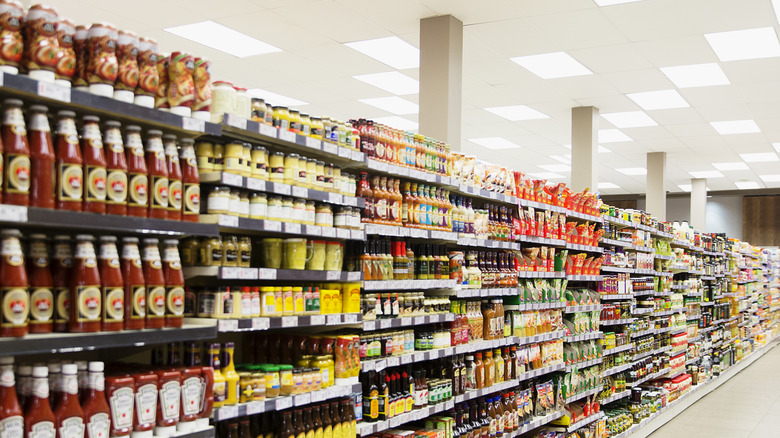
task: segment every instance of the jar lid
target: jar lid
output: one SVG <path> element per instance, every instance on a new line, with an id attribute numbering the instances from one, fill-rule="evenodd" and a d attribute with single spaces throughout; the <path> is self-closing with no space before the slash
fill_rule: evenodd
<path id="1" fill-rule="evenodd" d="M 282 365 L 277 365 L 277 368 L 281 371 L 285 371 L 292 370 L 294 366 L 286 364 L 280 364 Z"/>

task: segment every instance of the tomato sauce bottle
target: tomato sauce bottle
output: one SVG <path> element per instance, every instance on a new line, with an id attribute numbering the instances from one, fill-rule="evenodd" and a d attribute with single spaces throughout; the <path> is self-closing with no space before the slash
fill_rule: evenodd
<path id="1" fill-rule="evenodd" d="M 158 378 L 157 374 L 153 372 L 134 373 L 132 376 L 134 380 L 136 401 L 133 416 L 133 438 L 152 438 L 153 433 L 152 431 L 156 422 L 158 390 L 157 382 Z"/>
<path id="2" fill-rule="evenodd" d="M 77 364 L 64 364 L 62 367 L 62 382 L 59 395 L 54 412 L 55 418 L 55 426 L 59 437 L 64 438 L 83 437 L 85 430 L 84 412 L 79 402 L 77 368 Z"/>
<path id="3" fill-rule="evenodd" d="M 55 437 L 55 424 L 56 418 L 50 406 L 49 397 L 48 368 L 44 366 L 34 366 L 32 374 L 32 391 L 30 396 L 26 403 L 24 415 L 24 426 L 27 437 Z"/>
<path id="4" fill-rule="evenodd" d="M 143 263 L 144 277 L 146 281 L 147 297 L 146 302 L 147 310 L 146 328 L 161 328 L 165 326 L 166 294 L 164 274 L 158 246 L 158 239 L 154 238 L 143 239 L 143 254 L 142 259 Z"/>
<path id="5" fill-rule="evenodd" d="M 107 179 L 106 166 L 106 161 L 103 149 L 103 145 L 99 125 L 99 118 L 95 116 L 84 116 L 81 143 L 86 188 L 84 195 L 83 211 L 101 214 L 105 214 L 106 210 L 106 183 Z"/>
<path id="6" fill-rule="evenodd" d="M 0 359 L 0 429 L 4 431 L 2 437 L 20 437 L 24 436 L 24 421 L 22 409 L 17 397 L 15 385 L 15 379 L 13 367 L 14 361 L 13 357 L 5 357 Z"/>
<path id="7" fill-rule="evenodd" d="M 127 171 L 128 167 L 126 162 L 124 146 L 120 130 L 121 124 L 117 121 L 107 121 L 104 125 L 103 143 L 106 160 L 106 214 L 127 215 L 128 181 Z"/>
<path id="8" fill-rule="evenodd" d="M 178 149 L 176 143 L 176 136 L 168 134 L 163 136 L 163 141 L 169 181 L 168 194 L 168 210 L 167 218 L 170 220 L 181 220 L 182 214 L 182 197 L 183 193 L 182 178 L 182 169 L 180 163 Z"/>
<path id="9" fill-rule="evenodd" d="M 201 367 L 195 352 L 190 348 L 188 348 L 185 355 L 184 362 L 185 366 L 180 368 L 181 373 L 181 400 L 179 420 L 177 427 L 177 432 L 191 432 L 197 429 L 197 425 L 196 421 L 199 417 L 202 400 L 202 389 Z"/>
<path id="10" fill-rule="evenodd" d="M 52 269 L 54 301 L 54 313 L 53 315 L 55 332 L 67 332 L 69 316 L 70 279 L 73 263 L 73 253 L 69 236 L 61 235 L 54 236 L 54 249 Z"/>
<path id="11" fill-rule="evenodd" d="M 54 297 L 54 283 L 50 267 L 50 263 L 45 234 L 31 234 L 28 257 L 26 261 L 30 286 L 30 310 L 29 333 L 51 333 L 53 329 L 53 315 L 55 306 Z"/>
<path id="12" fill-rule="evenodd" d="M 126 126 L 126 139 L 125 144 L 126 158 L 128 170 L 128 207 L 127 212 L 128 216 L 144 217 L 148 216 L 149 181 L 140 127 L 135 125 Z"/>
<path id="13" fill-rule="evenodd" d="M 6 99 L 4 103 L 5 109 L 2 124 L 2 135 L 5 152 L 5 179 L 3 187 L 4 199 L 5 204 L 21 205 L 25 206 L 29 205 L 30 183 L 30 151 L 28 143 L 26 127 L 22 111 L 22 101 L 18 99 Z"/>
<path id="14" fill-rule="evenodd" d="M 57 171 L 56 186 L 57 190 L 56 209 L 78 211 L 82 211 L 83 185 L 83 160 L 81 154 L 75 122 L 75 113 L 71 111 L 59 111 L 56 132 L 56 164 Z"/>
<path id="15" fill-rule="evenodd" d="M 54 169 L 55 156 L 50 127 L 47 116 L 48 108 L 42 105 L 31 105 L 30 109 L 28 138 L 30 149 L 31 170 L 30 205 L 34 207 L 49 208 L 55 208 Z"/>
<path id="16" fill-rule="evenodd" d="M 110 433 L 110 437 L 120 437 L 130 435 L 133 427 L 134 387 L 134 378 L 126 375 L 110 376 L 105 378 L 106 388 L 106 396 L 110 409 L 110 420 L 111 418 Z"/>
<path id="17" fill-rule="evenodd" d="M 182 327 L 185 296 L 184 285 L 184 281 L 178 246 L 178 241 L 175 239 L 168 239 L 164 241 L 163 262 L 163 267 L 166 289 L 166 299 L 165 322 L 165 327 Z"/>
<path id="18" fill-rule="evenodd" d="M 77 243 L 74 264 L 71 275 L 71 287 L 69 311 L 69 332 L 95 332 L 100 331 L 101 325 L 102 298 L 101 281 L 93 242 L 95 238 L 90 235 L 80 235 L 76 236 Z"/>
<path id="19" fill-rule="evenodd" d="M 2 305 L 2 322 L 0 326 L 0 337 L 18 337 L 25 336 L 28 332 L 28 319 L 30 302 L 28 289 L 29 285 L 20 241 L 21 231 L 14 229 L 5 229 L 0 232 L 2 239 L 0 246 L 0 301 Z"/>
<path id="20" fill-rule="evenodd" d="M 104 362 L 89 362 L 89 376 L 88 391 L 82 402 L 87 427 L 87 433 L 84 438 L 106 438 L 109 436 L 110 424 L 109 413 L 110 413 L 105 394 Z"/>
<path id="21" fill-rule="evenodd" d="M 101 331 L 121 331 L 124 326 L 124 284 L 120 267 L 120 263 L 119 256 L 116 245 L 117 238 L 114 236 L 101 236 L 100 241 L 101 242 L 99 259 L 100 267 L 100 276 L 102 283 L 102 296 L 103 306 Z"/>
<path id="22" fill-rule="evenodd" d="M 194 140 L 190 138 L 185 138 L 180 140 L 181 146 L 181 154 L 180 152 L 182 175 L 183 190 L 182 211 L 182 220 L 192 222 L 198 222 L 200 207 L 200 196 L 199 175 L 196 156 L 194 150 Z"/>
<path id="23" fill-rule="evenodd" d="M 174 434 L 179 420 L 181 396 L 181 372 L 176 370 L 157 370 L 158 380 L 158 388 L 157 421 L 154 434 L 157 436 L 170 436 Z"/>
<path id="24" fill-rule="evenodd" d="M 147 132 L 148 137 L 146 143 L 146 162 L 150 180 L 151 194 L 149 201 L 149 213 L 147 217 L 165 219 L 168 217 L 169 193 L 169 184 L 167 164 L 162 141 L 162 132 L 158 130 L 151 130 Z"/>
<path id="25" fill-rule="evenodd" d="M 140 253 L 138 247 L 139 238 L 133 237 L 123 237 L 122 258 L 122 277 L 124 281 L 124 328 L 133 330 L 145 328 L 146 310 L 147 304 L 146 290 Z"/>

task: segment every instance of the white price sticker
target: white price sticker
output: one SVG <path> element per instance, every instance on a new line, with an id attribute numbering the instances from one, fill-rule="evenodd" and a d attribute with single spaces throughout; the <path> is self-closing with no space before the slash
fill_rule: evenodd
<path id="1" fill-rule="evenodd" d="M 296 316 L 284 316 L 286 317 L 282 317 L 281 323 L 282 327 L 297 327 L 298 325 L 298 317 Z"/>
<path id="2" fill-rule="evenodd" d="M 226 406 L 219 409 L 217 417 L 222 420 L 238 417 L 238 406 Z"/>
<path id="3" fill-rule="evenodd" d="M 341 194 L 335 193 L 329 193 L 328 196 L 328 200 L 330 203 L 341 204 L 343 203 L 343 198 Z"/>
<path id="4" fill-rule="evenodd" d="M 246 409 L 247 415 L 253 415 L 265 412 L 265 403 L 263 402 L 251 402 L 246 405 Z"/>
<path id="5" fill-rule="evenodd" d="M 305 225 L 304 232 L 304 233 L 308 235 L 321 236 L 322 234 L 322 227 L 314 225 Z"/>
<path id="6" fill-rule="evenodd" d="M 287 184 L 281 183 L 272 183 L 272 191 L 277 194 L 290 196 L 291 194 L 291 186 Z"/>
<path id="7" fill-rule="evenodd" d="M 387 365 L 389 367 L 399 366 L 400 364 L 400 359 L 397 357 L 393 357 L 386 359 Z"/>
<path id="8" fill-rule="evenodd" d="M 314 326 L 317 325 L 324 325 L 325 323 L 325 315 L 312 315 L 310 318 L 310 325 Z"/>
<path id="9" fill-rule="evenodd" d="M 258 318 L 252 318 L 252 329 L 255 330 L 265 330 L 269 328 L 270 326 L 270 322 L 269 318 L 256 317 Z"/>
<path id="10" fill-rule="evenodd" d="M 258 275 L 258 279 L 265 280 L 275 280 L 277 275 L 276 276 L 277 273 L 276 269 L 266 268 L 259 268 L 257 269 Z"/>
<path id="11" fill-rule="evenodd" d="M 341 315 L 339 314 L 331 314 L 327 315 L 327 324 L 329 325 L 340 324 L 341 322 Z"/>
<path id="12" fill-rule="evenodd" d="M 322 390 L 318 391 L 313 391 L 311 394 L 311 401 L 314 402 L 320 402 L 326 399 L 326 391 Z"/>
<path id="13" fill-rule="evenodd" d="M 52 83 L 39 81 L 37 89 L 38 95 L 44 97 L 64 102 L 71 102 L 71 89 Z"/>
<path id="14" fill-rule="evenodd" d="M 372 331 L 376 330 L 376 321 L 364 321 L 363 324 L 363 330 L 366 331 Z"/>
<path id="15" fill-rule="evenodd" d="M 349 239 L 351 235 L 350 230 L 341 228 L 335 228 L 337 237 L 340 239 Z"/>
<path id="16" fill-rule="evenodd" d="M 218 222 L 220 226 L 229 227 L 238 227 L 239 222 L 239 218 L 237 216 L 225 215 L 219 215 Z"/>
<path id="17" fill-rule="evenodd" d="M 390 428 L 394 428 L 400 425 L 401 423 L 402 417 L 398 416 L 397 416 L 388 420 L 388 423 Z"/>
<path id="18" fill-rule="evenodd" d="M 197 119 L 190 117 L 182 117 L 182 128 L 186 130 L 198 132 L 205 132 L 205 121 Z"/>
<path id="19" fill-rule="evenodd" d="M 263 223 L 263 228 L 265 231 L 276 232 L 281 232 L 282 228 L 282 222 L 278 221 L 269 220 L 265 220 Z"/>
<path id="20" fill-rule="evenodd" d="M 353 160 L 361 162 L 364 162 L 365 158 L 365 156 L 363 152 L 353 150 L 351 151 L 352 159 Z"/>
<path id="21" fill-rule="evenodd" d="M 496 199 L 498 198 L 498 194 L 495 192 L 491 192 L 493 191 L 489 192 L 489 197 L 492 199 Z"/>
<path id="22" fill-rule="evenodd" d="M 223 184 L 241 187 L 243 186 L 243 179 L 241 175 L 226 172 L 222 172 L 222 180 Z"/>
<path id="23" fill-rule="evenodd" d="M 266 189 L 266 181 L 249 177 L 251 178 L 247 178 L 246 183 L 248 189 L 258 191 L 265 191 Z"/>
<path id="24" fill-rule="evenodd" d="M 283 397 L 276 400 L 275 405 L 277 411 L 287 409 L 293 406 L 293 398 L 288 396 L 289 397 Z"/>
<path id="25" fill-rule="evenodd" d="M 358 319 L 356 314 L 345 314 L 344 316 L 343 314 L 344 320 L 344 322 L 347 324 L 352 324 L 357 323 L 357 319 Z"/>
<path id="26" fill-rule="evenodd" d="M 0 204 L 0 220 L 10 222 L 27 222 L 27 211 L 28 211 L 26 207 L 10 205 Z"/>
<path id="27" fill-rule="evenodd" d="M 256 280 L 258 277 L 258 273 L 256 268 L 237 268 L 239 269 L 238 274 L 238 278 L 244 280 Z"/>
<path id="28" fill-rule="evenodd" d="M 328 142 L 323 142 L 322 146 L 322 150 L 329 153 L 333 154 L 337 154 L 338 152 L 338 146 L 332 143 Z"/>
<path id="29" fill-rule="evenodd" d="M 343 203 L 344 201 L 344 205 L 349 206 L 357 206 L 357 200 L 358 198 L 351 196 L 344 196 Z"/>
<path id="30" fill-rule="evenodd" d="M 392 326 L 392 321 L 388 319 L 383 319 L 379 321 L 380 323 L 380 329 L 384 329 L 389 328 Z"/>
<path id="31" fill-rule="evenodd" d="M 322 142 L 320 140 L 309 137 L 306 137 L 306 141 L 305 142 L 307 147 L 314 149 L 321 149 Z"/>
<path id="32" fill-rule="evenodd" d="M 351 150 L 343 147 L 339 147 L 338 149 L 338 153 L 339 157 L 346 158 L 351 158 Z"/>
<path id="33" fill-rule="evenodd" d="M 414 362 L 416 362 L 426 360 L 427 356 L 427 353 L 425 352 L 418 352 L 413 355 L 414 357 Z"/>
<path id="34" fill-rule="evenodd" d="M 352 272 L 348 272 L 347 275 L 347 281 L 359 281 L 361 277 L 361 273 L 358 271 L 354 271 Z"/>
<path id="35" fill-rule="evenodd" d="M 407 326 L 411 325 L 412 320 L 411 317 L 405 317 L 401 318 L 401 325 L 403 326 Z"/>
<path id="36" fill-rule="evenodd" d="M 385 369 L 387 365 L 386 362 L 386 360 L 378 360 L 380 361 L 376 361 L 374 365 L 375 369 L 375 371 L 381 371 Z"/>
<path id="37" fill-rule="evenodd" d="M 293 234 L 301 234 L 301 225 L 302 224 L 285 222 L 284 225 L 284 230 L 286 233 Z"/>
<path id="38" fill-rule="evenodd" d="M 415 325 L 424 324 L 425 322 L 426 317 L 424 316 L 416 316 L 418 317 L 414 317 L 414 323 Z"/>
<path id="39" fill-rule="evenodd" d="M 305 394 L 300 394 L 295 396 L 294 398 L 294 402 L 295 406 L 301 406 L 309 404 L 312 402 L 310 393 L 303 393 Z"/>
<path id="40" fill-rule="evenodd" d="M 218 330 L 221 332 L 232 332 L 238 330 L 238 320 L 232 319 L 226 320 L 218 320 Z"/>
<path id="41" fill-rule="evenodd" d="M 292 186 L 292 196 L 297 197 L 303 198 L 307 198 L 309 196 L 307 188 L 295 186 Z"/>
<path id="42" fill-rule="evenodd" d="M 322 227 L 322 236 L 325 237 L 329 237 L 333 238 L 336 237 L 336 229 L 332 227 Z"/>
<path id="43" fill-rule="evenodd" d="M 278 136 L 278 129 L 272 126 L 267 125 L 263 124 L 259 124 L 259 133 L 265 136 L 268 136 L 273 138 L 277 138 Z"/>
<path id="44" fill-rule="evenodd" d="M 326 280 L 331 281 L 337 281 L 341 279 L 341 271 L 326 271 Z"/>
<path id="45" fill-rule="evenodd" d="M 246 130 L 247 128 L 247 119 L 230 114 L 227 119 L 227 124 L 238 129 Z"/>
<path id="46" fill-rule="evenodd" d="M 296 134 L 292 132 L 284 130 L 279 130 L 279 139 L 290 142 L 295 143 L 296 141 Z"/>
<path id="47" fill-rule="evenodd" d="M 219 274 L 220 279 L 239 279 L 239 272 L 240 268 L 234 267 L 222 267 L 221 269 L 220 276 Z"/>
<path id="48" fill-rule="evenodd" d="M 400 357 L 401 364 L 407 364 L 411 363 L 413 358 L 412 355 L 404 355 Z"/>

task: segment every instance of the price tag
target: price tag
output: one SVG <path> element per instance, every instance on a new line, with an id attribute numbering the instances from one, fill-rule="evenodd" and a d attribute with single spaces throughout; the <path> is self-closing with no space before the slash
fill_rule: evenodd
<path id="1" fill-rule="evenodd" d="M 248 189 L 258 191 L 265 191 L 266 189 L 266 181 L 249 177 L 251 178 L 247 178 L 246 183 Z"/>
<path id="2" fill-rule="evenodd" d="M 380 329 L 384 329 L 388 328 L 392 326 L 392 321 L 388 319 L 381 319 L 380 321 L 379 319 L 380 325 Z"/>
<path id="3" fill-rule="evenodd" d="M 413 355 L 414 357 L 414 362 L 416 362 L 426 360 L 427 355 L 426 352 L 418 352 Z"/>
<path id="4" fill-rule="evenodd" d="M 320 402 L 326 399 L 326 395 L 327 395 L 325 390 L 321 390 L 319 391 L 315 391 L 311 392 L 311 401 L 314 402 Z"/>
<path id="5" fill-rule="evenodd" d="M 296 141 L 296 134 L 292 132 L 284 130 L 279 130 L 278 135 L 279 133 L 279 139 L 290 142 L 295 143 Z"/>
<path id="6" fill-rule="evenodd" d="M 291 186 L 287 184 L 281 183 L 272 183 L 272 191 L 277 194 L 290 196 L 291 194 Z"/>
<path id="7" fill-rule="evenodd" d="M 498 198 L 498 194 L 494 192 L 489 192 L 489 197 L 492 199 L 496 199 Z"/>
<path id="8" fill-rule="evenodd" d="M 182 128 L 186 130 L 198 132 L 205 132 L 205 121 L 197 119 L 190 117 L 182 117 Z"/>
<path id="9" fill-rule="evenodd" d="M 336 229 L 332 227 L 322 227 L 322 236 L 325 237 L 329 237 L 333 238 L 336 237 Z"/>
<path id="10" fill-rule="evenodd" d="M 238 129 L 246 130 L 247 126 L 247 121 L 246 119 L 230 114 L 232 115 L 228 115 L 227 121 L 226 123 L 230 126 L 234 127 Z"/>
<path id="11" fill-rule="evenodd" d="M 398 416 L 397 416 L 388 420 L 389 426 L 390 428 L 394 428 L 400 425 L 403 418 L 404 417 Z"/>
<path id="12" fill-rule="evenodd" d="M 396 366 L 400 365 L 400 361 L 399 357 L 391 357 L 386 360 L 387 366 L 390 367 Z"/>
<path id="13" fill-rule="evenodd" d="M 380 371 L 385 369 L 387 365 L 385 360 L 378 360 L 380 361 L 376 361 L 374 364 L 375 371 Z"/>
<path id="14" fill-rule="evenodd" d="M 276 269 L 266 268 L 259 268 L 257 269 L 258 275 L 258 279 L 265 280 L 275 280 L 277 275 L 276 276 L 277 273 Z"/>
<path id="15" fill-rule="evenodd" d="M 365 160 L 365 156 L 363 152 L 353 150 L 351 151 L 352 159 L 353 160 L 361 162 L 363 162 Z"/>
<path id="16" fill-rule="evenodd" d="M 412 321 L 412 318 L 410 317 L 404 317 L 402 318 L 401 319 L 401 325 L 403 326 L 407 326 L 411 325 Z"/>
<path id="17" fill-rule="evenodd" d="M 27 211 L 28 211 L 26 207 L 10 205 L 0 204 L 0 220 L 4 221 L 13 222 L 27 222 Z"/>
<path id="18" fill-rule="evenodd" d="M 355 314 L 345 314 L 344 317 L 344 322 L 347 324 L 352 324 L 357 323 L 357 315 Z"/>
<path id="19" fill-rule="evenodd" d="M 221 268 L 220 277 L 222 279 L 239 279 L 239 268 L 235 267 L 223 267 Z"/>
<path id="20" fill-rule="evenodd" d="M 261 123 L 260 125 L 259 123 L 259 133 L 265 136 L 270 136 L 268 137 L 277 138 L 278 136 L 278 129 L 272 126 L 266 125 Z"/>
<path id="21" fill-rule="evenodd" d="M 343 200 L 344 205 L 349 206 L 357 206 L 357 200 L 358 198 L 351 196 L 345 196 L 344 195 Z"/>
<path id="22" fill-rule="evenodd" d="M 277 411 L 287 409 L 293 406 L 293 398 L 291 397 L 283 397 L 276 400 L 275 405 Z"/>
<path id="23" fill-rule="evenodd" d="M 230 332 L 238 330 L 238 320 L 232 319 L 227 320 L 218 320 L 218 330 L 221 332 Z"/>
<path id="24" fill-rule="evenodd" d="M 322 235 L 322 227 L 314 225 L 305 225 L 304 233 L 309 235 L 320 236 Z"/>
<path id="25" fill-rule="evenodd" d="M 286 317 L 282 317 L 281 323 L 283 328 L 284 327 L 297 327 L 298 325 L 298 317 L 296 316 L 284 316 Z"/>
<path id="26" fill-rule="evenodd" d="M 328 193 L 328 201 L 331 203 L 338 204 L 342 204 L 343 202 L 343 197 L 341 194 L 337 193 Z"/>
<path id="27" fill-rule="evenodd" d="M 247 415 L 253 415 L 265 412 L 265 404 L 262 402 L 251 402 L 246 405 L 246 409 Z"/>
<path id="28" fill-rule="evenodd" d="M 326 280 L 331 281 L 337 281 L 341 279 L 341 271 L 326 271 Z"/>
<path id="29" fill-rule="evenodd" d="M 300 394 L 295 396 L 294 398 L 294 402 L 295 406 L 301 406 L 309 404 L 312 402 L 310 393 L 303 393 L 305 394 Z"/>
<path id="30" fill-rule="evenodd" d="M 239 218 L 237 216 L 223 215 L 219 215 L 218 222 L 220 226 L 229 227 L 238 227 L 239 222 Z"/>
<path id="31" fill-rule="evenodd" d="M 238 406 L 226 406 L 218 409 L 218 416 L 219 420 L 223 420 L 238 417 Z"/>
<path id="32" fill-rule="evenodd" d="M 307 198 L 309 196 L 307 188 L 295 186 L 292 186 L 292 196 L 297 197 L 303 198 Z"/>
<path id="33" fill-rule="evenodd" d="M 364 321 L 363 324 L 363 330 L 366 331 L 372 331 L 376 330 L 376 321 Z"/>
<path id="34" fill-rule="evenodd" d="M 330 314 L 325 316 L 327 316 L 327 323 L 328 325 L 339 324 L 341 323 L 341 315 L 339 314 Z"/>
<path id="35" fill-rule="evenodd" d="M 400 356 L 400 363 L 403 364 L 407 364 L 412 363 L 413 355 L 411 355 L 407 354 L 407 355 Z"/>
<path id="36" fill-rule="evenodd" d="M 341 228 L 335 228 L 337 237 L 341 239 L 349 239 L 351 235 L 350 230 Z"/>
<path id="37" fill-rule="evenodd" d="M 284 230 L 286 233 L 293 234 L 301 234 L 301 224 L 295 223 L 285 222 L 284 225 Z"/>
<path id="38" fill-rule="evenodd" d="M 257 269 L 255 268 L 238 268 L 238 278 L 244 280 L 256 280 L 258 277 Z"/>
<path id="39" fill-rule="evenodd" d="M 305 143 L 306 147 L 319 150 L 320 148 L 321 150 L 322 141 L 314 138 L 309 137 L 305 137 Z"/>
<path id="40" fill-rule="evenodd" d="M 453 400 L 449 400 L 445 402 L 445 405 L 444 410 L 448 410 L 454 408 L 454 402 Z"/>
<path id="41" fill-rule="evenodd" d="M 263 227 L 264 231 L 277 232 L 281 232 L 282 228 L 282 222 L 278 221 L 270 220 L 267 220 L 263 221 Z"/>
<path id="42" fill-rule="evenodd" d="M 325 315 L 311 315 L 309 318 L 309 325 L 314 326 L 320 325 L 324 325 L 325 323 Z"/>
<path id="43" fill-rule="evenodd" d="M 425 322 L 426 317 L 424 316 L 416 316 L 418 317 L 414 317 L 414 323 L 415 325 L 424 324 Z"/>
<path id="44" fill-rule="evenodd" d="M 265 318 L 259 317 L 257 318 L 253 318 L 252 321 L 252 329 L 255 330 L 265 330 L 269 328 L 270 326 L 270 322 L 269 318 Z"/>
<path id="45" fill-rule="evenodd" d="M 52 83 L 39 81 L 37 89 L 38 95 L 44 97 L 64 102 L 71 102 L 71 89 Z"/>
<path id="46" fill-rule="evenodd" d="M 347 148 L 342 147 L 338 147 L 338 156 L 344 158 L 350 159 L 352 150 Z"/>
<path id="47" fill-rule="evenodd" d="M 338 154 L 338 146 L 332 143 L 328 142 L 323 142 L 322 146 L 322 150 L 329 153 L 334 154 Z"/>

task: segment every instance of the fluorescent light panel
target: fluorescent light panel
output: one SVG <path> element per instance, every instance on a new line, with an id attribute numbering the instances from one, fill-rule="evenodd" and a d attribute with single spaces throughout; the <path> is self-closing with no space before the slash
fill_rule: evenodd
<path id="1" fill-rule="evenodd" d="M 772 143 L 772 145 L 776 151 L 780 152 L 780 143 Z M 779 1 L 780 1 L 780 0 L 777 0 Z"/>
<path id="2" fill-rule="evenodd" d="M 565 52 L 555 52 L 549 53 L 516 57 L 509 59 L 540 77 L 544 79 L 548 79 L 589 75 L 594 74 L 590 70 L 576 60 Z"/>
<path id="3" fill-rule="evenodd" d="M 630 93 L 626 95 L 645 110 L 669 109 L 680 108 L 685 108 L 690 106 L 680 94 L 675 90 L 658 90 L 660 91 L 655 91 L 635 93 Z"/>
<path id="4" fill-rule="evenodd" d="M 539 167 L 550 172 L 569 172 L 571 171 L 571 167 L 570 165 L 562 164 L 553 164 L 549 165 L 538 165 L 538 168 Z"/>
<path id="5" fill-rule="evenodd" d="M 257 88 L 247 90 L 247 93 L 252 97 L 262 98 L 265 102 L 275 106 L 297 107 L 300 106 L 309 105 L 309 103 L 293 98 L 285 96 L 265 90 Z"/>
<path id="6" fill-rule="evenodd" d="M 636 167 L 634 168 L 620 168 L 614 169 L 617 171 L 625 175 L 632 176 L 644 175 L 648 174 L 646 168 Z"/>
<path id="7" fill-rule="evenodd" d="M 765 182 L 780 182 L 780 174 L 772 174 L 768 175 L 760 175 L 760 178 Z"/>
<path id="8" fill-rule="evenodd" d="M 727 162 L 725 163 L 713 163 L 713 166 L 718 170 L 723 171 L 746 170 L 750 168 L 743 162 Z"/>
<path id="9" fill-rule="evenodd" d="M 740 154 L 740 156 L 745 162 L 752 163 L 769 162 L 773 162 L 780 161 L 777 154 L 772 152 L 768 153 L 756 153 Z"/>
<path id="10" fill-rule="evenodd" d="M 681 184 L 677 186 L 682 190 L 686 192 L 691 192 L 692 190 L 692 185 L 690 184 Z"/>
<path id="11" fill-rule="evenodd" d="M 666 67 L 659 68 L 674 84 L 678 88 L 686 88 L 710 86 L 725 85 L 730 84 L 728 79 L 720 67 L 717 63 L 700 64 Z"/>
<path id="12" fill-rule="evenodd" d="M 777 36 L 773 27 L 760 28 L 714 33 L 710 33 L 704 35 L 713 50 L 721 61 L 730 61 L 776 57 L 780 56 L 780 45 Z"/>
<path id="13" fill-rule="evenodd" d="M 379 123 L 396 129 L 406 130 L 405 131 L 417 130 L 419 127 L 418 123 L 399 116 L 390 116 L 386 117 L 374 118 L 372 119 L 375 123 Z"/>
<path id="14" fill-rule="evenodd" d="M 537 179 L 553 180 L 554 179 L 562 179 L 566 178 L 562 175 L 550 172 L 542 172 L 538 173 L 529 173 L 529 175 Z"/>
<path id="15" fill-rule="evenodd" d="M 724 177 L 724 175 L 718 171 L 697 171 L 693 172 L 689 172 L 689 174 L 695 178 L 719 178 Z"/>
<path id="16" fill-rule="evenodd" d="M 551 158 L 564 164 L 571 164 L 571 158 L 569 157 L 558 155 L 550 155 L 550 159 Z"/>
<path id="17" fill-rule="evenodd" d="M 762 132 L 754 120 L 735 120 L 733 121 L 728 121 L 710 122 L 711 126 L 721 135 L 739 134 L 757 133 Z"/>
<path id="18" fill-rule="evenodd" d="M 617 129 L 607 129 L 603 130 L 599 130 L 598 135 L 598 141 L 601 143 L 608 143 L 623 142 L 632 141 L 632 138 L 627 135 L 621 131 Z"/>
<path id="19" fill-rule="evenodd" d="M 415 68 L 419 67 L 419 49 L 396 36 L 389 37 L 345 43 L 345 45 L 378 61 L 397 69 Z"/>
<path id="20" fill-rule="evenodd" d="M 735 185 L 741 190 L 758 189 L 762 187 L 756 182 L 754 181 L 738 181 L 740 182 L 735 182 Z"/>
<path id="21" fill-rule="evenodd" d="M 525 105 L 517 105 L 513 106 L 507 106 L 483 108 L 487 111 L 511 121 L 531 120 L 544 119 L 548 119 L 549 116 Z"/>
<path id="22" fill-rule="evenodd" d="M 398 95 L 419 94 L 419 81 L 396 71 L 387 72 L 352 76 L 353 78 L 391 93 Z"/>
<path id="23" fill-rule="evenodd" d="M 397 115 L 416 114 L 419 112 L 419 106 L 412 102 L 397 96 L 393 96 L 391 97 L 375 98 L 359 99 L 360 102 L 379 108 Z"/>
<path id="24" fill-rule="evenodd" d="M 163 29 L 167 32 L 220 51 L 240 58 L 269 53 L 280 52 L 281 49 L 215 22 L 209 20 L 201 22 L 167 28 Z"/>
<path id="25" fill-rule="evenodd" d="M 468 139 L 469 141 L 486 148 L 495 150 L 508 149 L 519 149 L 520 146 L 503 138 L 499 137 L 488 137 L 482 138 Z"/>
<path id="26" fill-rule="evenodd" d="M 602 114 L 602 117 L 618 128 L 629 128 L 640 127 L 657 126 L 657 123 L 643 111 L 627 111 L 629 112 L 608 113 Z"/>
<path id="27" fill-rule="evenodd" d="M 598 189 L 618 189 L 621 187 L 611 182 L 599 182 L 598 185 Z"/>

